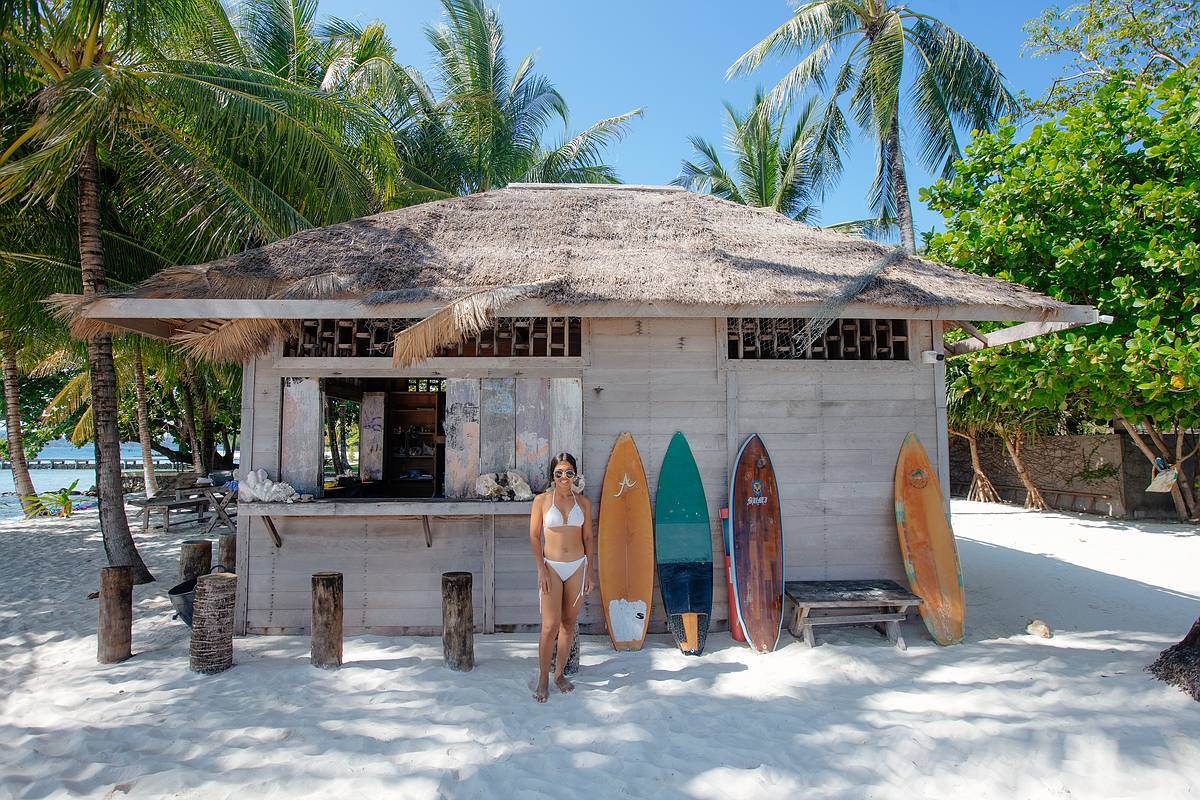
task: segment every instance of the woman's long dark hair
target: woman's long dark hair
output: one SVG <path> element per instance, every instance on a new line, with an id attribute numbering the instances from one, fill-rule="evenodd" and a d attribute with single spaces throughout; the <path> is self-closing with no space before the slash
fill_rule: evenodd
<path id="1" fill-rule="evenodd" d="M 550 478 L 553 479 L 553 473 L 556 466 L 560 463 L 568 463 L 578 476 L 578 470 L 576 458 L 571 453 L 563 452 L 556 455 L 551 459 L 549 467 Z"/>

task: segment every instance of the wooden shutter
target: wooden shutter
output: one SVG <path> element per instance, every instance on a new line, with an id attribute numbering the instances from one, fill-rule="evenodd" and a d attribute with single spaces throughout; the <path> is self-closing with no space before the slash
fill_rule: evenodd
<path id="1" fill-rule="evenodd" d="M 481 382 L 477 379 L 447 379 L 445 395 L 445 416 L 443 427 L 445 438 L 445 459 L 444 492 L 448 498 L 466 498 L 474 496 L 476 479 L 480 473 L 480 412 Z"/>
<path id="2" fill-rule="evenodd" d="M 283 402 L 281 418 L 280 480 L 291 485 L 301 494 L 321 495 L 323 491 L 324 421 L 324 399 L 319 380 L 314 378 L 285 378 L 283 382 Z"/>
<path id="3" fill-rule="evenodd" d="M 381 481 L 383 477 L 385 431 L 385 404 L 386 392 L 363 392 L 360 414 L 360 456 L 359 469 L 360 479 L 364 481 Z"/>

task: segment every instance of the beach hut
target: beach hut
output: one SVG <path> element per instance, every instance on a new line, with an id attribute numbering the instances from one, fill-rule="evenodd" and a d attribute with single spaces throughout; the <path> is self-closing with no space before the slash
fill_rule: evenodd
<path id="1" fill-rule="evenodd" d="M 259 469 L 317 498 L 308 504 L 241 503 L 238 517 L 236 629 L 250 633 L 303 633 L 310 622 L 310 575 L 332 569 L 345 575 L 345 626 L 348 632 L 427 634 L 441 632 L 440 574 L 455 569 L 474 574 L 475 621 L 482 632 L 529 630 L 540 621 L 526 502 L 479 500 L 474 487 L 479 473 L 514 471 L 540 490 L 553 452 L 575 452 L 594 501 L 615 436 L 629 430 L 642 454 L 651 488 L 672 434 L 683 431 L 695 452 L 710 507 L 714 553 L 722 552 L 719 510 L 726 501 L 730 468 L 745 437 L 757 432 L 769 449 L 781 483 L 787 579 L 904 578 L 893 513 L 893 472 L 899 447 L 910 430 L 926 443 L 944 490 L 948 487 L 943 331 L 956 325 L 971 333 L 965 350 L 1097 321 L 1095 309 L 1064 304 L 1012 284 L 941 266 L 859 238 L 809 227 L 777 214 L 667 187 L 524 185 L 402 209 L 321 228 L 206 264 L 168 269 L 131 291 L 91 301 L 61 299 L 75 313 L 75 331 L 124 330 L 180 342 L 198 356 L 243 364 L 241 470 Z M 359 471 L 333 490 L 322 487 L 323 409 L 327 396 L 354 401 L 361 413 L 362 453 Z M 728 610 L 721 559 L 716 558 L 713 629 L 727 626 Z M 808 319 L 837 314 L 810 345 L 796 336 Z M 595 596 L 580 617 L 585 632 L 604 629 Z M 971 323 L 1006 320 L 1022 324 L 985 336 Z M 660 602 L 652 624 L 662 631 Z"/>

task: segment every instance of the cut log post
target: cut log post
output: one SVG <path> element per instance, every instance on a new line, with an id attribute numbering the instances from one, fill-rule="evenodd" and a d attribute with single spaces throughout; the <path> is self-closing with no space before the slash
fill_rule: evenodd
<path id="1" fill-rule="evenodd" d="M 336 572 L 321 572 L 312 575 L 312 608 L 310 660 L 313 666 L 325 669 L 337 669 L 343 664 L 343 574 Z"/>
<path id="2" fill-rule="evenodd" d="M 212 540 L 206 539 L 202 540 L 186 540 L 182 542 L 181 547 L 179 575 L 179 581 L 183 582 L 210 573 L 212 566 Z"/>
<path id="3" fill-rule="evenodd" d="M 236 533 L 221 534 L 219 538 L 218 557 L 218 564 L 222 565 L 230 572 L 236 571 Z"/>
<path id="4" fill-rule="evenodd" d="M 459 671 L 471 671 L 474 665 L 473 630 L 472 575 L 468 572 L 447 572 L 442 575 L 443 645 L 445 665 L 452 670 Z"/>
<path id="5" fill-rule="evenodd" d="M 236 581 L 236 576 L 230 572 L 201 575 L 197 579 L 190 647 L 190 666 L 193 671 L 204 674 L 218 673 L 233 667 L 233 649 L 232 644 Z"/>
<path id="6" fill-rule="evenodd" d="M 564 669 L 564 675 L 571 676 L 579 672 L 580 647 L 578 621 L 575 626 L 572 644 L 567 663 Z M 557 638 L 553 645 L 551 661 L 551 673 L 555 672 L 557 659 Z"/>
<path id="7" fill-rule="evenodd" d="M 104 664 L 120 662 L 131 657 L 132 600 L 133 567 L 128 566 L 107 566 L 100 569 L 99 614 L 97 636 L 98 641 L 97 662 Z"/>

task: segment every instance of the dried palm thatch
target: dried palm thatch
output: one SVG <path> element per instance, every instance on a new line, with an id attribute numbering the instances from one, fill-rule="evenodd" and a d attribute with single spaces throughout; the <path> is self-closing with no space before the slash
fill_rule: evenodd
<path id="1" fill-rule="evenodd" d="M 443 347 L 458 341 L 465 336 L 474 336 L 491 324 L 499 311 L 517 300 L 533 296 L 554 283 L 548 283 L 498 287 L 474 292 L 449 304 L 416 324 L 396 334 L 394 339 L 393 366 L 406 367 L 424 360 L 437 352 Z"/>
<path id="2" fill-rule="evenodd" d="M 854 302 L 901 309 L 971 306 L 996 309 L 996 320 L 1013 311 L 1051 315 L 1065 305 L 1014 284 L 957 270 L 913 256 L 897 257 L 870 278 L 890 248 L 846 234 L 813 228 L 774 213 L 668 187 L 515 184 L 505 189 L 414 206 L 300 233 L 267 246 L 205 264 L 164 270 L 124 296 L 148 299 L 250 299 L 295 298 L 356 299 L 368 304 L 438 303 L 444 309 L 397 348 L 401 361 L 428 353 L 432 343 L 469 324 L 475 309 L 501 309 L 505 287 L 537 287 L 537 298 L 560 308 L 583 304 L 664 305 L 691 307 L 699 315 L 765 306 L 819 306 L 844 293 L 848 284 L 867 283 Z M 247 357 L 254 337 L 220 329 L 225 344 L 213 343 L 206 351 L 235 361 Z M 77 317 L 88 316 L 84 302 L 60 300 L 59 307 Z M 91 330 L 92 320 L 75 324 L 75 330 Z M 198 335 L 187 337 L 198 348 Z"/>
<path id="3" fill-rule="evenodd" d="M 295 320 L 265 319 L 250 318 L 225 320 L 213 329 L 183 330 L 171 337 L 171 341 L 177 343 L 185 353 L 203 360 L 218 362 L 229 360 L 228 355 L 234 353 L 246 356 L 259 354 L 266 351 L 272 342 L 293 332 L 299 323 Z"/>

